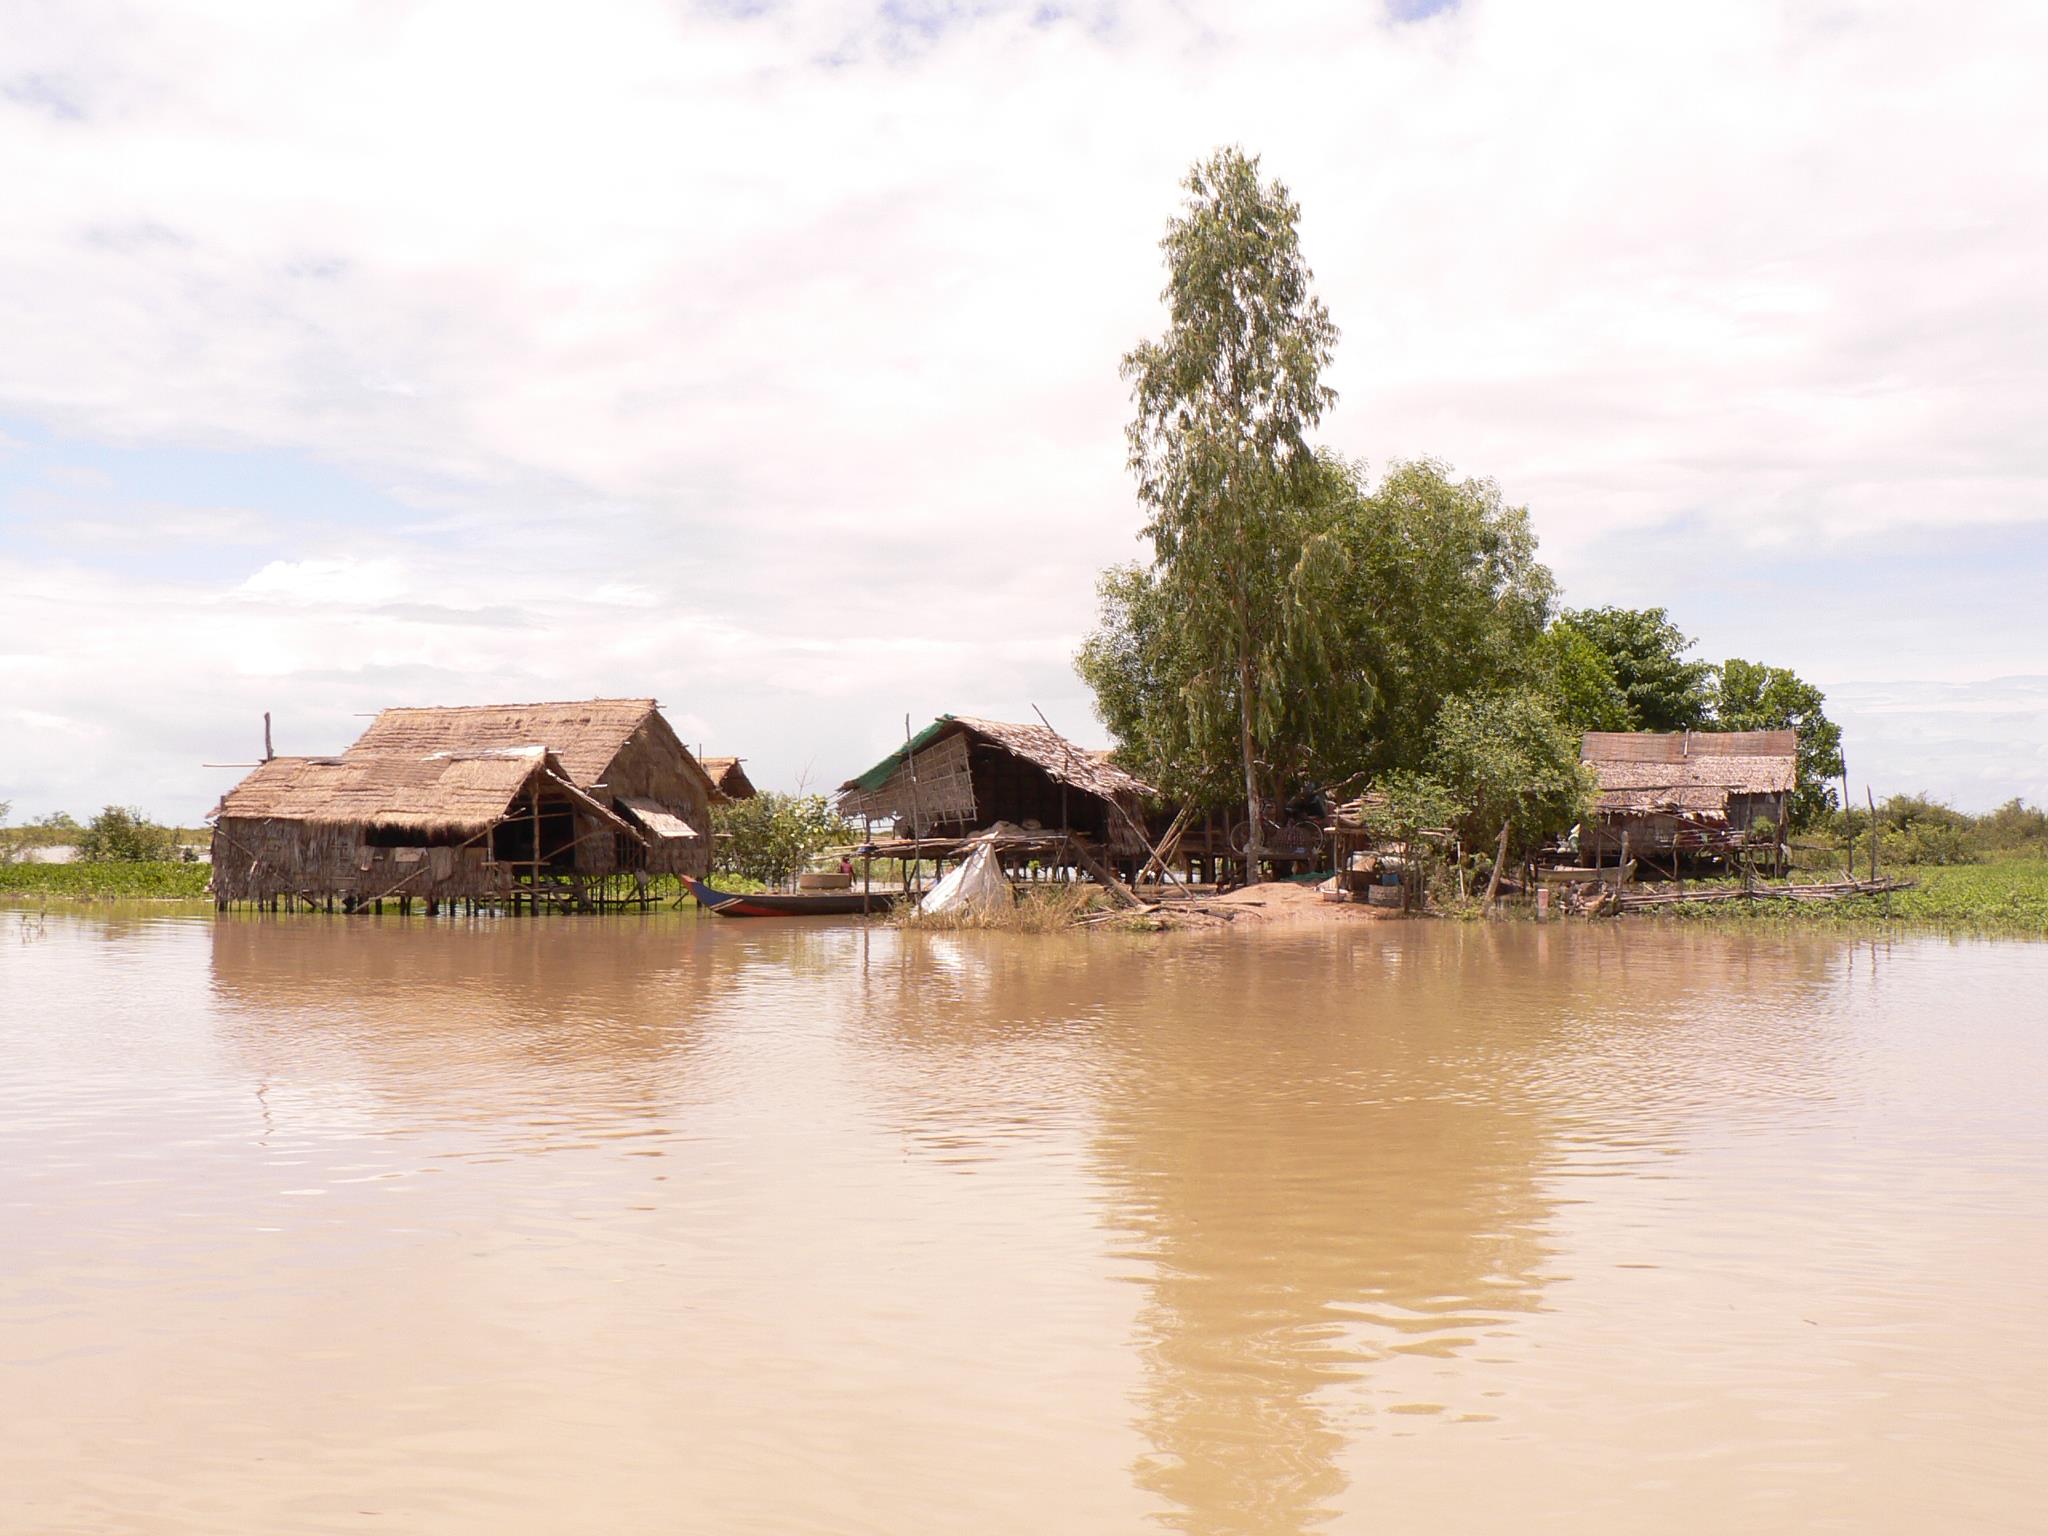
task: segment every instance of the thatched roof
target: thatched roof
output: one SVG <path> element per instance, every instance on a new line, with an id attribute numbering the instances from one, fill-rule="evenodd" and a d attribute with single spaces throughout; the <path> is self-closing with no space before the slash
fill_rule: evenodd
<path id="1" fill-rule="evenodd" d="M 1045 726 L 1000 722 L 975 717 L 943 715 L 903 748 L 899 748 L 864 773 L 839 786 L 842 794 L 880 789 L 903 763 L 907 752 L 919 753 L 949 734 L 963 729 L 1040 768 L 1055 781 L 1105 799 L 1127 796 L 1146 797 L 1154 793 L 1151 787 L 1111 762 L 1107 754 L 1080 748 Z"/>
<path id="2" fill-rule="evenodd" d="M 1594 769 L 1601 795 L 1600 810 L 1611 813 L 1671 809 L 1706 813 L 1724 808 L 1729 795 L 1767 795 L 1791 792 L 1797 781 L 1797 732 L 1785 730 L 1753 732 L 1586 733 L 1582 742 L 1582 760 Z"/>
<path id="3" fill-rule="evenodd" d="M 539 748 L 515 748 L 466 753 L 436 753 L 408 756 L 395 753 L 351 753 L 339 758 L 278 757 L 260 765 L 221 800 L 216 818 L 289 820 L 332 825 L 373 825 L 429 832 L 468 834 L 481 832 L 500 821 L 536 775 L 549 779 L 549 790 L 574 800 L 579 808 L 630 834 L 633 829 L 572 783 L 556 755 Z"/>
<path id="4" fill-rule="evenodd" d="M 503 705 L 385 708 L 347 753 L 352 757 L 362 754 L 388 754 L 417 759 L 432 753 L 473 752 L 544 745 L 578 785 L 598 785 L 617 753 L 657 708 L 653 698 L 627 698 Z"/>
<path id="5" fill-rule="evenodd" d="M 757 792 L 744 770 L 741 758 L 734 756 L 700 756 L 698 761 L 714 787 L 729 799 L 735 800 L 753 798 Z"/>
<path id="6" fill-rule="evenodd" d="M 1598 804 L 1599 810 L 1609 813 L 1646 814 L 1659 812 L 1709 816 L 1726 814 L 1730 790 L 1720 786 L 1692 785 L 1660 786 L 1602 789 Z"/>

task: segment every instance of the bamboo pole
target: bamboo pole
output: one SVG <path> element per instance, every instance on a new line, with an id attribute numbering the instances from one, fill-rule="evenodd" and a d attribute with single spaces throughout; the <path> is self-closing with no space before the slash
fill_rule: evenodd
<path id="1" fill-rule="evenodd" d="M 1098 796 L 1122 817 L 1127 826 L 1154 861 L 1159 861 L 1159 853 L 1139 825 L 1113 796 Z M 1060 741 L 1070 766 L 1074 766 L 1073 750 L 1070 743 L 1053 728 L 1042 710 L 1034 702 L 1033 709 L 1047 729 Z"/>

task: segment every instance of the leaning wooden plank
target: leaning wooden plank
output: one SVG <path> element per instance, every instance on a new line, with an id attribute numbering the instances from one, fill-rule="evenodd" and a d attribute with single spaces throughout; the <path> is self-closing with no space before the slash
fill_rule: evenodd
<path id="1" fill-rule="evenodd" d="M 1139 908 L 1146 905 L 1095 853 L 1084 838 L 1076 836 L 1070 841 L 1076 862 L 1098 882 L 1118 905 L 1131 908 Z"/>

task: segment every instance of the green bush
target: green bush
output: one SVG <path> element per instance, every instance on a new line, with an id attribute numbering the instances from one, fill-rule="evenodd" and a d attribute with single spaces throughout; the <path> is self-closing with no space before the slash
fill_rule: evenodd
<path id="1" fill-rule="evenodd" d="M 79 837 L 78 846 L 81 859 L 89 863 L 173 860 L 177 852 L 174 830 L 149 821 L 139 810 L 109 805 L 93 818 Z"/>
<path id="2" fill-rule="evenodd" d="M 713 867 L 721 873 L 746 877 L 772 885 L 784 882 L 806 867 L 813 856 L 826 847 L 853 842 L 856 830 L 836 814 L 825 796 L 766 792 L 716 807 L 712 816 L 716 842 Z"/>

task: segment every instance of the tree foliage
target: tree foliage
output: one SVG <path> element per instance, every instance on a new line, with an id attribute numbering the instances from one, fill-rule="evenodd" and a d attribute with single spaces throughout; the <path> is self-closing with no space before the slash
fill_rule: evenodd
<path id="1" fill-rule="evenodd" d="M 1394 464 L 1377 486 L 1366 487 L 1359 466 L 1324 456 L 1296 510 L 1296 535 L 1322 543 L 1316 581 L 1300 584 L 1298 601 L 1323 603 L 1320 668 L 1310 668 L 1274 701 L 1261 753 L 1269 788 L 1278 793 L 1304 781 L 1334 782 L 1361 772 L 1420 771 L 1429 759 L 1437 714 L 1448 697 L 1517 686 L 1530 673 L 1556 586 L 1539 559 L 1526 508 L 1508 505 L 1493 482 L 1453 478 L 1444 466 L 1427 460 Z M 1152 570 L 1128 564 L 1101 578 L 1099 623 L 1076 662 L 1133 768 L 1174 797 L 1214 806 L 1229 798 L 1239 759 L 1234 721 L 1224 713 L 1188 708 L 1206 664 L 1166 584 Z"/>
<path id="2" fill-rule="evenodd" d="M 1731 657 L 1714 672 L 1712 702 L 1714 728 L 1726 731 L 1795 729 L 1798 733 L 1797 778 L 1787 817 L 1793 827 L 1803 829 L 1817 825 L 1836 805 L 1837 797 L 1829 784 L 1843 773 L 1840 729 L 1824 713 L 1825 694 L 1787 670 Z"/>
<path id="3" fill-rule="evenodd" d="M 1365 806 L 1361 819 L 1366 829 L 1379 841 L 1401 843 L 1406 855 L 1401 876 L 1403 906 L 1410 909 L 1425 899 L 1432 873 L 1439 868 L 1442 851 L 1437 840 L 1423 835 L 1457 825 L 1465 809 L 1455 793 L 1436 777 L 1406 770 L 1393 770 L 1376 783 L 1377 796 Z"/>
<path id="4" fill-rule="evenodd" d="M 130 862 L 175 859 L 175 832 L 151 821 L 140 810 L 110 805 L 94 816 L 81 833 L 78 844 L 80 859 L 86 862 Z"/>
<path id="5" fill-rule="evenodd" d="M 1627 731 L 1632 718 L 1629 705 L 1605 652 L 1571 621 L 1560 618 L 1551 624 L 1531 650 L 1533 682 L 1545 693 L 1559 719 L 1576 731 Z"/>
<path id="6" fill-rule="evenodd" d="M 838 815 L 824 795 L 765 792 L 715 807 L 712 820 L 716 838 L 712 863 L 717 870 L 773 884 L 783 883 L 801 871 L 822 848 L 854 841 L 855 829 Z"/>
<path id="7" fill-rule="evenodd" d="M 1508 825 L 1510 851 L 1524 854 L 1590 815 L 1595 796 L 1592 774 L 1581 762 L 1578 733 L 1559 719 L 1541 693 L 1526 689 L 1456 697 L 1445 704 L 1437 723 L 1433 773 L 1462 807 L 1458 827 L 1468 846 L 1484 845 Z"/>
<path id="8" fill-rule="evenodd" d="M 1542 633 L 1557 591 L 1553 576 L 1537 557 L 1537 542 L 1526 508 L 1508 504 L 1492 480 L 1454 478 L 1443 464 L 1427 459 L 1394 463 L 1375 487 L 1363 490 L 1361 471 L 1347 465 L 1347 495 L 1333 503 L 1338 531 L 1347 559 L 1342 614 L 1346 660 L 1376 680 L 1369 707 L 1359 712 L 1348 752 L 1329 766 L 1342 772 L 1422 768 L 1429 757 L 1436 719 L 1446 700 L 1459 694 L 1493 691 L 1517 685 L 1528 666 L 1528 652 Z"/>
<path id="9" fill-rule="evenodd" d="M 1694 643 L 1675 626 L 1663 607 L 1635 610 L 1613 607 L 1566 611 L 1564 619 L 1602 651 L 1629 707 L 1629 730 L 1666 731 L 1701 728 L 1709 719 L 1711 666 L 1685 656 Z"/>
<path id="10" fill-rule="evenodd" d="M 1187 736 L 1209 742 L 1233 724 L 1257 859 L 1263 778 L 1270 778 L 1272 745 L 1285 737 L 1290 705 L 1302 689 L 1335 680 L 1354 688 L 1362 679 L 1332 665 L 1329 592 L 1338 560 L 1335 548 L 1305 515 L 1319 476 L 1306 436 L 1335 397 L 1321 381 L 1338 333 L 1312 287 L 1297 235 L 1298 208 L 1280 182 L 1262 179 L 1257 158 L 1231 147 L 1194 166 L 1186 180 L 1187 201 L 1161 241 L 1168 269 L 1166 332 L 1134 348 L 1122 361 L 1136 409 L 1126 437 L 1156 563 L 1147 575 L 1180 631 L 1172 650 L 1174 707 L 1188 712 Z"/>

